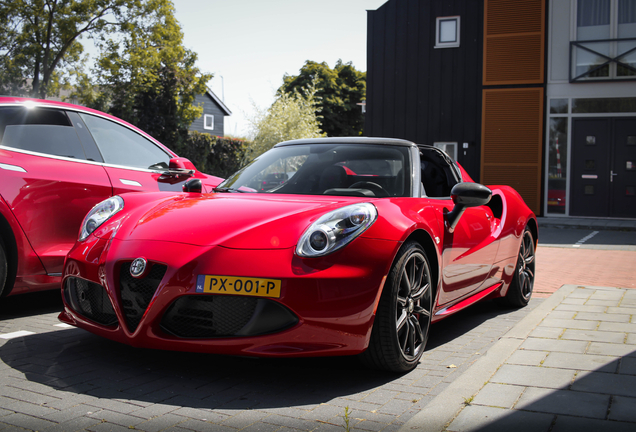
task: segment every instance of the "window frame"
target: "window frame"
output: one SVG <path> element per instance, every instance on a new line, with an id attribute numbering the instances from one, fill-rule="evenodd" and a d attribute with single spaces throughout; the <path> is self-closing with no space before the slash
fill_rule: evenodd
<path id="1" fill-rule="evenodd" d="M 206 130 L 214 130 L 214 115 L 210 114 L 204 114 L 203 117 L 203 128 Z M 209 126 L 207 120 L 209 120 L 209 118 L 211 122 L 211 126 Z"/>
<path id="2" fill-rule="evenodd" d="M 571 0 L 571 12 L 570 49 L 569 82 L 593 82 L 616 81 L 625 81 L 636 80 L 636 76 L 632 75 L 618 75 L 618 64 L 615 59 L 619 57 L 618 53 L 620 41 L 626 42 L 635 38 L 618 38 L 619 26 L 619 0 L 609 0 L 609 35 L 608 39 L 579 39 L 579 0 Z M 576 70 L 577 66 L 577 43 L 590 44 L 592 47 L 606 41 L 608 45 L 608 50 L 607 59 L 613 59 L 608 61 L 608 75 L 597 76 L 579 75 Z"/>
<path id="3" fill-rule="evenodd" d="M 451 157 L 453 161 L 457 161 L 458 153 L 458 142 L 434 142 L 433 146 L 443 151 L 449 156 Z M 446 149 L 448 145 L 452 145 L 454 146 L 454 150 L 453 154 L 449 154 L 446 150 Z"/>
<path id="4" fill-rule="evenodd" d="M 460 46 L 461 22 L 461 17 L 458 15 L 454 16 L 436 17 L 435 36 L 435 49 L 440 48 L 455 48 Z M 455 41 L 447 42 L 441 41 L 441 24 L 445 21 L 455 21 L 455 34 L 456 38 Z"/>

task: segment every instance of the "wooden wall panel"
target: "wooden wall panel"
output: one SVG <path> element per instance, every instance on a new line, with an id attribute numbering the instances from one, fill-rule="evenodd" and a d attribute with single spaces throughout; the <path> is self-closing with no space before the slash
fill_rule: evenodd
<path id="1" fill-rule="evenodd" d="M 521 195 L 528 206 L 537 214 L 540 203 L 540 191 L 536 186 L 541 181 L 540 177 L 541 171 L 532 166 L 498 166 L 491 168 L 484 172 L 482 182 L 487 185 L 507 185 L 513 187 Z"/>
<path id="2" fill-rule="evenodd" d="M 544 83 L 545 0 L 525 0 L 521 1 L 501 0 L 485 0 L 484 37 L 484 62 L 483 85 L 536 84 Z"/>
<path id="3" fill-rule="evenodd" d="M 484 78 L 490 83 L 506 84 L 521 83 L 538 83 L 543 81 L 543 62 L 538 60 L 543 58 L 543 37 L 538 34 L 529 34 L 503 37 L 487 38 L 485 42 L 485 63 Z"/>
<path id="4" fill-rule="evenodd" d="M 513 186 L 522 196 L 531 209 L 538 214 L 540 210 L 541 176 L 542 164 L 543 106 L 543 88 L 514 88 L 510 89 L 484 89 L 482 116 L 482 138 L 483 146 L 481 156 L 481 179 L 484 184 L 503 184 Z"/>

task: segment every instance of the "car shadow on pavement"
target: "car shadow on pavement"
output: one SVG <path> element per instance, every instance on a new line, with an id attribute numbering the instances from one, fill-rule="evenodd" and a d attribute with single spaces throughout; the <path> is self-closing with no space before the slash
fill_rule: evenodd
<path id="1" fill-rule="evenodd" d="M 78 329 L 71 329 L 35 334 L 7 341 L 0 349 L 0 360 L 28 380 L 62 391 L 102 398 L 157 403 L 196 408 L 258 409 L 317 404 L 339 397 L 363 392 L 395 379 L 395 375 L 363 369 L 355 357 L 293 359 L 265 359 L 154 350 L 136 348 L 110 341 Z"/>
<path id="2" fill-rule="evenodd" d="M 26 317 L 55 312 L 61 312 L 64 308 L 59 289 L 0 298 L 0 321 L 22 317 Z"/>
<path id="3" fill-rule="evenodd" d="M 509 329 L 518 322 L 517 316 L 520 312 L 525 313 L 536 306 L 541 300 L 533 299 L 529 306 L 523 309 L 508 307 L 495 300 L 486 301 L 480 302 L 433 324 L 431 328 L 426 350 L 431 350 L 453 341 L 481 325 L 487 321 L 496 318 L 506 318 L 510 315 Z"/>
<path id="4" fill-rule="evenodd" d="M 364 368 L 356 357 L 337 357 L 278 359 L 238 357 L 208 354 L 163 351 L 137 348 L 107 340 L 75 327 L 62 330 L 42 332 L 6 341 L 0 348 L 0 358 L 10 369 L 4 368 L 12 379 L 38 383 L 64 393 L 52 392 L 50 396 L 58 394 L 84 394 L 100 398 L 158 403 L 195 408 L 220 409 L 261 409 L 321 404 L 337 398 L 360 394 L 408 376 L 375 371 Z M 492 318 L 512 312 L 488 300 L 433 325 L 427 351 L 442 346 Z M 52 304 L 16 310 L 17 316 L 27 316 L 58 306 Z M 422 373 L 423 364 L 410 374 Z M 511 320 L 511 327 L 518 320 Z"/>

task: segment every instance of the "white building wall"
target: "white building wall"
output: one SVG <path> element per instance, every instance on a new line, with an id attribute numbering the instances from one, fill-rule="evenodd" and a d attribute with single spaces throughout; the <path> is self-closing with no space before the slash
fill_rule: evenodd
<path id="1" fill-rule="evenodd" d="M 577 0 L 550 0 L 549 5 L 548 42 L 546 100 L 546 127 L 545 176 L 544 180 L 545 184 L 543 202 L 544 213 L 548 216 L 569 216 L 571 170 L 572 138 L 572 118 L 631 117 L 636 117 L 636 112 L 626 113 L 612 113 L 572 114 L 572 99 L 581 98 L 636 98 L 636 81 L 588 82 L 570 83 L 570 41 L 576 40 L 576 8 Z M 559 195 L 554 193 L 554 188 L 557 183 L 566 185 L 565 198 L 567 205 L 564 212 L 551 212 L 548 203 Z M 566 119 L 566 140 L 555 141 L 556 132 L 550 128 L 554 121 L 558 119 Z M 550 113 L 550 103 L 551 99 L 567 100 L 569 108 L 567 112 L 561 113 Z M 558 169 L 563 171 L 563 178 L 556 181 L 554 177 L 555 167 L 555 143 L 558 143 L 561 162 Z M 563 139 L 563 132 L 559 136 Z"/>

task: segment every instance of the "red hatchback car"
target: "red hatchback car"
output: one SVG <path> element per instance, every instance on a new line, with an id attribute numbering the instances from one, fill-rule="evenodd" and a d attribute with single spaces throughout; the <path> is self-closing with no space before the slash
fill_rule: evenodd
<path id="1" fill-rule="evenodd" d="M 210 191 L 223 180 L 198 172 L 190 161 L 179 157 L 169 149 L 139 129 L 110 115 L 83 107 L 59 102 L 0 96 L 0 294 L 4 296 L 42 290 L 59 288 L 65 256 L 76 241 L 82 220 L 93 206 L 111 196 L 132 191 L 180 191 L 187 180 L 197 178 L 201 180 L 204 191 Z"/>

